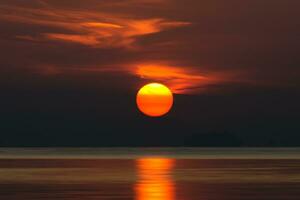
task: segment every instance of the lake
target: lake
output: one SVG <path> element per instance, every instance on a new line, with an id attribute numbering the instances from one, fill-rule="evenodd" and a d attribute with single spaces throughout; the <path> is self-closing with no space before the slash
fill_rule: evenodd
<path id="1" fill-rule="evenodd" d="M 74 200 L 123 200 L 127 199 L 144 200 L 248 200 L 252 199 L 261 200 L 269 199 L 276 200 L 299 200 L 300 194 L 300 148 L 294 148 L 29 148 L 1 148 L 0 153 L 0 199 L 7 200 L 47 199 Z"/>

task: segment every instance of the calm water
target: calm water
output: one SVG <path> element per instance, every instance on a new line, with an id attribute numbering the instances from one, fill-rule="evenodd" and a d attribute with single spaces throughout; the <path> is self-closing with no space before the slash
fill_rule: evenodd
<path id="1" fill-rule="evenodd" d="M 123 149 L 0 149 L 0 199 L 7 200 L 45 199 L 88 200 L 92 199 L 103 200 L 121 199 L 150 200 L 238 200 L 251 199 L 262 200 L 266 199 L 279 200 L 300 199 L 300 149 L 185 149 L 181 148 L 139 149 Z"/>

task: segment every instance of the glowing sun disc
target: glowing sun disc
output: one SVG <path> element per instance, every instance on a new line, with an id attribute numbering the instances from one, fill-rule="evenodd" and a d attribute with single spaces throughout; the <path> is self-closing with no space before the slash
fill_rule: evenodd
<path id="1" fill-rule="evenodd" d="M 151 83 L 142 87 L 138 92 L 136 98 L 136 102 L 138 107 L 141 112 L 148 116 L 154 117 L 158 117 L 164 115 L 169 112 L 172 107 L 173 103 L 173 95 L 170 89 L 164 85 L 159 83 Z"/>

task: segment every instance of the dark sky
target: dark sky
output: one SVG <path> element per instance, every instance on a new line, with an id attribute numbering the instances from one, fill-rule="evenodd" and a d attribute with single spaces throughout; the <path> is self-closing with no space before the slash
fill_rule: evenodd
<path id="1" fill-rule="evenodd" d="M 206 0 L 83 0 L 0 0 L 0 145 L 5 146 L 197 146 L 300 146 L 300 11 L 300 1 L 294 0 Z M 149 82 L 162 82 L 172 89 L 175 98 L 173 109 L 166 116 L 159 118 L 149 118 L 140 113 L 136 107 L 135 94 L 142 85 Z"/>

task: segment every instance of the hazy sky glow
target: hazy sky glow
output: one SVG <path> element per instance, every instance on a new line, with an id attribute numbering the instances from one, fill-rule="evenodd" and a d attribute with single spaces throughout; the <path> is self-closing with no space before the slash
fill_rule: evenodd
<path id="1" fill-rule="evenodd" d="M 299 62 L 298 51 L 299 42 L 296 38 L 299 32 L 299 24 L 297 7 L 299 3 L 293 0 L 283 1 L 250 1 L 242 2 L 235 0 L 225 1 L 202 1 L 150 0 L 140 1 L 126 0 L 98 1 L 92 0 L 82 1 L 30 0 L 25 2 L 16 0 L 6 0 L 0 2 L 1 38 L 2 68 L 13 68 L 21 72 L 36 73 L 43 75 L 53 75 L 60 73 L 89 71 L 98 72 L 111 70 L 117 73 L 134 74 L 139 78 L 156 79 L 169 84 L 179 93 L 195 93 L 203 91 L 207 85 L 219 86 L 223 88 L 229 84 L 280 86 L 292 86 L 296 84 L 291 78 L 300 68 L 293 63 Z M 143 69 L 145 65 L 160 69 L 161 73 L 158 77 L 147 69 Z M 231 11 L 230 7 L 235 7 L 235 12 Z M 284 64 L 285 71 L 281 70 Z M 12 63 L 11 57 L 15 58 Z M 9 63 L 10 67 L 4 65 Z"/>
<path id="2" fill-rule="evenodd" d="M 150 82 L 160 82 L 168 86 L 176 94 L 174 109 L 170 114 L 175 120 L 198 124 L 201 116 L 209 130 L 218 127 L 225 128 L 238 126 L 249 127 L 248 119 L 257 116 L 264 117 L 256 122 L 267 120 L 271 124 L 282 119 L 286 121 L 284 127 L 294 123 L 296 114 L 298 94 L 300 90 L 300 41 L 299 0 L 206 0 L 37 0 L 0 0 L 0 87 L 3 97 L 3 111 L 12 116 L 11 122 L 23 112 L 35 118 L 39 112 L 46 115 L 55 110 L 61 114 L 81 109 L 88 113 L 95 112 L 89 116 L 94 120 L 100 117 L 115 116 L 135 119 L 132 113 L 136 111 L 134 103 L 134 95 L 143 84 Z M 217 95 L 210 99 L 201 95 Z M 188 96 L 189 101 L 180 100 Z M 223 127 L 217 123 L 228 124 Z M 187 119 L 186 112 L 192 117 Z M 236 118 L 244 122 L 235 122 Z M 113 107 L 112 102 L 118 102 Z M 227 119 L 232 121 L 224 123 Z M 272 130 L 277 128 L 269 126 Z"/>

